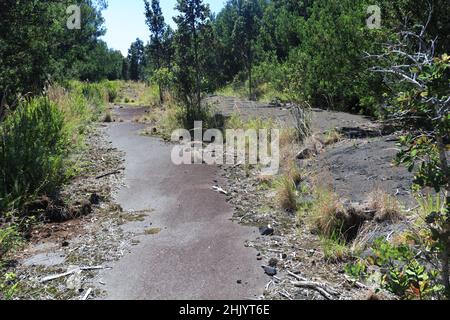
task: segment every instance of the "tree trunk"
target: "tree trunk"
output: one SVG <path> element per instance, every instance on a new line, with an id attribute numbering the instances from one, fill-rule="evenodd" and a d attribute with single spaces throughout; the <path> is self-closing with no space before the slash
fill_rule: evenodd
<path id="1" fill-rule="evenodd" d="M 249 100 L 252 101 L 253 99 L 253 94 L 252 89 L 253 85 L 252 80 L 252 50 L 251 45 L 250 43 L 248 50 L 248 55 L 247 53 L 248 59 L 248 67 L 249 85 Z"/>
<path id="2" fill-rule="evenodd" d="M 159 92 L 160 102 L 162 105 L 164 101 L 163 90 L 161 84 L 158 84 L 159 88 Z"/>
<path id="3" fill-rule="evenodd" d="M 253 100 L 252 87 L 252 69 L 250 64 L 248 69 L 249 79 L 249 100 L 251 101 Z"/>
<path id="4" fill-rule="evenodd" d="M 161 66 L 161 60 L 160 53 L 161 51 L 159 41 L 156 45 L 156 57 L 157 61 L 156 62 L 158 71 L 160 70 Z M 160 104 L 163 104 L 164 101 L 163 92 L 162 88 L 161 83 L 158 83 L 159 95 Z"/>
<path id="5" fill-rule="evenodd" d="M 444 237 L 443 242 L 444 247 L 443 249 L 441 258 L 442 268 L 441 272 L 442 282 L 445 288 L 445 293 L 449 298 L 450 296 L 450 290 L 449 269 L 449 254 L 450 248 L 449 237 L 449 233 L 446 233 Z"/>
<path id="6" fill-rule="evenodd" d="M 196 114 L 197 116 L 200 112 L 201 108 L 201 99 L 200 78 L 200 69 L 198 55 L 198 37 L 196 27 L 195 29 L 195 25 L 193 29 L 194 37 L 194 51 L 195 59 L 196 79 Z M 202 120 L 200 119 L 194 119 L 197 120 Z"/>
<path id="7" fill-rule="evenodd" d="M 450 186 L 450 175 L 447 158 L 446 152 L 446 148 L 443 139 L 443 137 L 438 133 L 436 136 L 437 143 L 441 165 L 442 171 L 444 172 L 446 185 L 446 190 L 450 192 L 449 188 Z"/>
<path id="8" fill-rule="evenodd" d="M 444 284 L 446 296 L 450 298 L 450 286 L 449 273 L 450 239 L 450 230 L 445 230 L 442 236 L 441 241 L 443 246 L 441 260 L 442 267 L 441 274 L 442 278 L 442 282 L 443 286 Z M 444 173 L 446 186 L 447 196 L 449 195 L 450 191 L 450 176 L 449 168 L 447 160 L 446 149 L 444 141 L 442 136 L 438 132 L 436 135 L 437 146 L 439 151 L 440 163 L 441 168 Z"/>

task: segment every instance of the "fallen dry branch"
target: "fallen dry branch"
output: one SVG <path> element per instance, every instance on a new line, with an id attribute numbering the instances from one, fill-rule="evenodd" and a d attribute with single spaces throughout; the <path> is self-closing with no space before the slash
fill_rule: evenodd
<path id="1" fill-rule="evenodd" d="M 105 268 L 102 266 L 94 266 L 90 267 L 78 267 L 68 271 L 60 274 L 52 275 L 42 278 L 40 282 L 43 283 L 57 279 L 68 276 L 80 270 L 82 271 L 95 270 L 99 270 Z"/>
<path id="2" fill-rule="evenodd" d="M 92 288 L 89 288 L 86 293 L 82 298 L 81 300 L 87 300 L 92 291 Z"/>
<path id="3" fill-rule="evenodd" d="M 288 275 L 289 275 L 295 278 L 300 281 L 307 281 L 307 279 L 296 274 L 288 270 L 287 271 Z"/>
<path id="4" fill-rule="evenodd" d="M 318 292 L 323 295 L 326 299 L 331 300 L 333 300 L 334 296 L 338 294 L 337 293 L 336 291 L 320 283 L 309 281 L 293 281 L 290 283 L 297 287 L 303 288 L 312 289 Z"/>
<path id="5" fill-rule="evenodd" d="M 119 174 L 124 170 L 125 170 L 124 168 L 120 168 L 117 170 L 115 170 L 111 172 L 106 173 L 102 175 L 96 177 L 97 181 L 98 180 L 105 177 L 112 175 Z"/>
<path id="6" fill-rule="evenodd" d="M 345 279 L 350 283 L 358 288 L 362 289 L 366 289 L 369 288 L 369 287 L 358 281 L 353 279 L 350 277 L 346 275 L 344 275 Z"/>
<path id="7" fill-rule="evenodd" d="M 212 189 L 216 191 L 225 195 L 229 195 L 227 194 L 229 193 L 222 188 L 218 186 L 213 186 Z"/>

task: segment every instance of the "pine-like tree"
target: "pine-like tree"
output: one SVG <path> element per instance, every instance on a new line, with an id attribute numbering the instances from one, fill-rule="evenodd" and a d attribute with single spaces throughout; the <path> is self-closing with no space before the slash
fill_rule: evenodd
<path id="1" fill-rule="evenodd" d="M 151 5 L 148 0 L 144 0 L 145 6 L 145 10 L 146 22 L 148 26 L 151 33 L 151 40 L 150 45 L 152 49 L 156 65 L 156 69 L 159 70 L 162 66 L 163 53 L 164 51 L 163 45 L 164 37 L 167 27 L 164 21 L 164 17 L 161 9 L 159 0 L 151 0 Z M 163 90 L 162 85 L 158 83 L 159 88 L 160 102 L 163 103 Z"/>

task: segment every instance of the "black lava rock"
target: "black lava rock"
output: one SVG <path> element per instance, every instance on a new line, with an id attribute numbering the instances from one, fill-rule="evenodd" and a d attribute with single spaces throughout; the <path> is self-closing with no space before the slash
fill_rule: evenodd
<path id="1" fill-rule="evenodd" d="M 259 230 L 260 234 L 264 236 L 270 236 L 274 234 L 274 229 L 270 227 L 260 227 Z"/>
<path id="2" fill-rule="evenodd" d="M 277 273 L 277 269 L 273 267 L 267 266 L 262 266 L 263 269 L 266 274 L 270 276 L 275 276 Z"/>

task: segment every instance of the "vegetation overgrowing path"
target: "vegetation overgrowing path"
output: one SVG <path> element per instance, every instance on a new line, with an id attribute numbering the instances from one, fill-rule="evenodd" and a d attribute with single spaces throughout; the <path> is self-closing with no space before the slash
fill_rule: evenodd
<path id="1" fill-rule="evenodd" d="M 101 276 L 106 288 L 106 299 L 241 299 L 256 298 L 262 294 L 266 280 L 255 250 L 245 247 L 245 242 L 257 236 L 257 229 L 241 226 L 231 221 L 233 210 L 227 203 L 224 195 L 215 192 L 211 186 L 220 185 L 217 175 L 217 168 L 203 165 L 175 166 L 171 161 L 171 145 L 166 144 L 159 139 L 139 135 L 141 125 L 132 122 L 135 111 L 123 108 L 118 116 L 125 121 L 111 124 L 108 133 L 115 147 L 125 152 L 125 186 L 119 190 L 116 201 L 127 211 L 142 214 L 142 221 L 132 221 L 123 226 L 125 230 L 136 234 L 136 245 L 122 259 L 112 264 L 112 269 L 104 271 Z"/>

